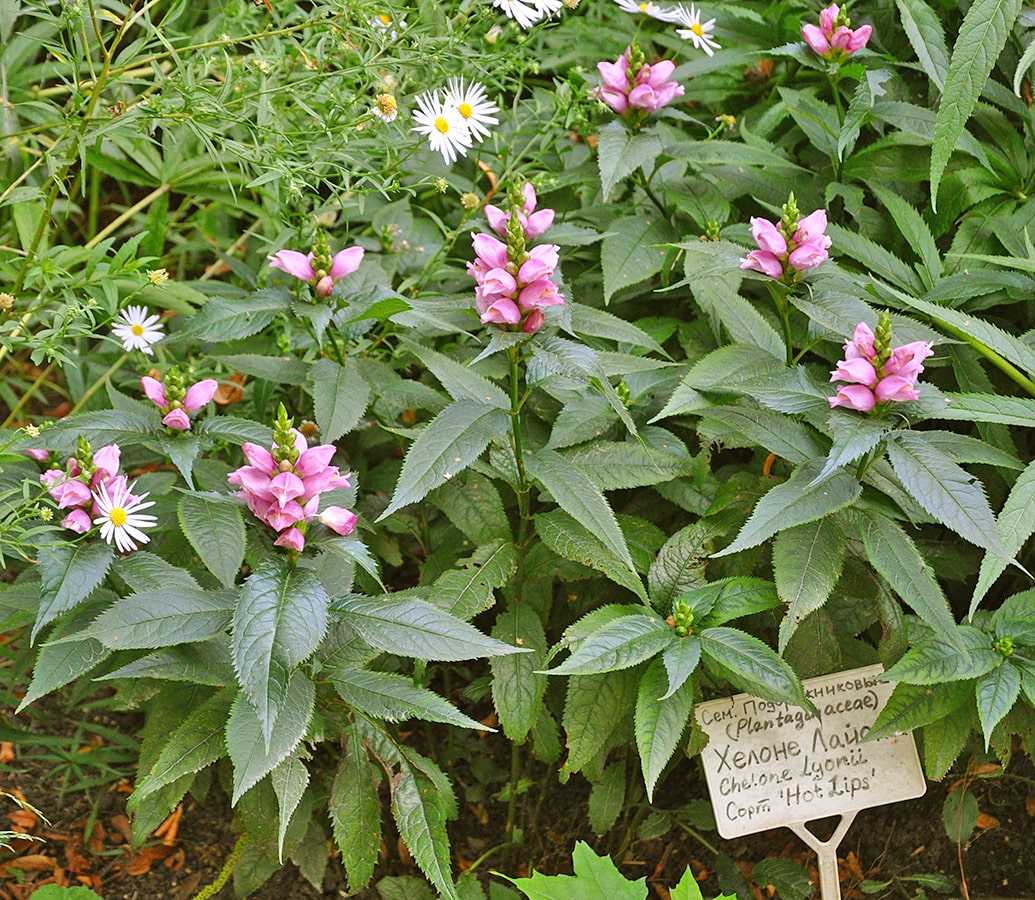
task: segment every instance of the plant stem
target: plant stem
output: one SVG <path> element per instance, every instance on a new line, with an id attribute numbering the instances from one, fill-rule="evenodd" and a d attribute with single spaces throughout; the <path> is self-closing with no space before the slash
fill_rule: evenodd
<path id="1" fill-rule="evenodd" d="M 525 470 L 523 455 L 523 441 L 520 418 L 520 411 L 523 402 L 520 389 L 520 367 L 521 357 L 519 347 L 515 345 L 507 349 L 510 363 L 511 439 L 517 474 L 517 483 L 514 487 L 517 499 L 519 519 L 517 539 L 515 543 L 516 555 L 516 572 L 514 578 L 514 602 L 521 602 L 524 576 L 523 563 L 531 525 L 530 508 L 530 487 Z"/>
<path id="2" fill-rule="evenodd" d="M 194 900 L 208 900 L 216 895 L 226 885 L 244 850 L 249 838 L 247 831 L 239 836 L 231 853 L 223 867 L 214 881 L 196 894 Z"/>
<path id="3" fill-rule="evenodd" d="M 775 304 L 780 317 L 785 348 L 785 361 L 787 366 L 794 366 L 795 360 L 791 328 L 789 318 L 789 305 L 786 294 L 786 290 L 781 283 L 771 280 L 766 283 Z"/>
<path id="4" fill-rule="evenodd" d="M 55 367 L 57 362 L 52 361 L 40 374 L 29 388 L 20 398 L 0 427 L 9 427 L 16 419 L 20 412 L 38 389 L 47 379 Z"/>
<path id="5" fill-rule="evenodd" d="M 167 182 L 158 187 L 127 209 L 93 237 L 84 245 L 84 249 L 92 249 L 107 237 L 114 232 L 138 212 L 147 207 L 161 196 L 169 192 L 172 187 L 171 183 Z"/>
<path id="6" fill-rule="evenodd" d="M 520 747 L 516 742 L 512 742 L 511 764 L 508 803 L 505 832 L 509 844 L 521 843 L 519 831 L 516 827 L 518 787 L 520 781 L 521 765 Z"/>
<path id="7" fill-rule="evenodd" d="M 106 383 L 109 378 L 125 364 L 129 357 L 129 353 L 123 353 L 118 360 L 109 367 L 98 380 L 85 391 L 83 395 L 76 403 L 71 410 L 69 414 L 78 412 L 101 386 Z"/>

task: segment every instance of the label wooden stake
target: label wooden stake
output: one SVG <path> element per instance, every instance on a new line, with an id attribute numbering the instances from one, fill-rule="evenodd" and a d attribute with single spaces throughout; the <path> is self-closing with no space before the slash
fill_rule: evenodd
<path id="1" fill-rule="evenodd" d="M 696 705 L 695 719 L 710 738 L 702 757 L 719 834 L 728 839 L 785 825 L 795 831 L 818 855 L 823 900 L 840 900 L 835 851 L 858 810 L 919 797 L 925 793 L 926 783 L 911 732 L 865 742 L 865 737 L 895 685 L 875 679 L 884 669 L 876 665 L 804 680 L 805 692 L 822 715 L 819 720 L 801 708 L 742 694 Z M 823 841 L 805 827 L 805 823 L 832 816 L 843 817 L 830 840 Z"/>

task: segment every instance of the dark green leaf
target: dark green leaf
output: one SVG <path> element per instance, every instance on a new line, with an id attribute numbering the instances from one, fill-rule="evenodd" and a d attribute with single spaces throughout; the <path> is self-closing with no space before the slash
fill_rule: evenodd
<path id="1" fill-rule="evenodd" d="M 658 654 L 678 639 L 672 630 L 661 617 L 642 615 L 627 615 L 607 623 L 581 641 L 570 657 L 559 666 L 547 672 L 553 675 L 598 674 L 631 667 Z"/>
<path id="2" fill-rule="evenodd" d="M 340 697 L 351 707 L 373 718 L 394 722 L 415 718 L 425 721 L 441 722 L 467 728 L 491 730 L 463 713 L 439 695 L 414 683 L 412 678 L 393 673 L 342 668 L 328 673 Z"/>
<path id="3" fill-rule="evenodd" d="M 41 596 L 39 609 L 31 634 L 31 640 L 35 641 L 40 629 L 62 614 L 69 611 L 85 600 L 104 578 L 114 558 L 111 546 L 99 540 L 80 542 L 76 544 L 61 544 L 44 546 L 39 549 L 39 562 L 41 577 Z"/>
<path id="4" fill-rule="evenodd" d="M 233 586 L 243 561 L 245 548 L 245 529 L 241 510 L 231 498 L 195 493 L 183 495 L 178 506 L 178 518 L 181 528 L 202 561 L 226 588 Z"/>
<path id="5" fill-rule="evenodd" d="M 178 644 L 207 640 L 223 633 L 230 622 L 235 603 L 233 593 L 226 591 L 209 592 L 197 587 L 173 584 L 165 588 L 134 593 L 117 601 L 96 619 L 84 633 L 113 650 L 164 648 Z"/>
<path id="6" fill-rule="evenodd" d="M 645 164 L 652 164 L 662 150 L 661 138 L 651 129 L 634 135 L 629 133 L 623 121 L 615 120 L 605 125 L 599 130 L 598 161 L 602 194 L 606 199 L 615 185 L 621 180 Z"/>
<path id="7" fill-rule="evenodd" d="M 350 727 L 340 758 L 328 801 L 335 843 L 341 853 L 351 893 L 362 890 L 372 877 L 376 865 L 381 833 L 381 806 L 376 789 L 377 771 L 368 760 L 359 731 Z"/>
<path id="8" fill-rule="evenodd" d="M 502 642 L 526 649 L 529 653 L 495 657 L 490 662 L 492 677 L 492 698 L 502 729 L 509 740 L 519 744 L 524 742 L 538 717 L 548 680 L 546 675 L 538 671 L 546 661 L 547 640 L 538 614 L 526 603 L 515 603 L 499 614 L 491 636 Z"/>
<path id="9" fill-rule="evenodd" d="M 802 707 L 818 715 L 812 703 L 806 698 L 800 681 L 784 660 L 758 638 L 730 627 L 714 627 L 704 629 L 699 633 L 704 657 L 719 666 L 725 676 L 736 686 L 747 692 L 766 699 Z"/>
<path id="10" fill-rule="evenodd" d="M 773 564 L 776 586 L 779 597 L 788 607 L 779 629 L 779 649 L 782 654 L 798 625 L 811 613 L 821 608 L 826 602 L 840 577 L 847 552 L 847 541 L 840 525 L 834 516 L 782 531 L 776 536 L 773 546 Z"/>
<path id="11" fill-rule="evenodd" d="M 366 409 L 371 393 L 369 386 L 352 364 L 342 366 L 332 360 L 325 358 L 314 362 L 309 375 L 313 383 L 314 409 L 317 423 L 321 431 L 321 437 L 324 442 L 333 442 L 351 430 L 357 425 Z"/>
<path id="12" fill-rule="evenodd" d="M 951 681 L 960 681 L 979 677 L 989 672 L 1002 661 L 1002 657 L 993 648 L 993 639 L 972 626 L 962 625 L 956 627 L 953 642 L 938 633 L 930 635 L 919 642 L 885 673 L 885 678 L 917 685 L 936 685 Z"/>
<path id="13" fill-rule="evenodd" d="M 669 679 L 663 659 L 655 658 L 647 668 L 639 684 L 635 713 L 635 734 L 648 800 L 652 800 L 659 777 L 678 746 L 693 706 L 693 682 L 687 681 L 673 692 L 669 690 Z"/>
<path id="14" fill-rule="evenodd" d="M 978 713 L 987 751 L 993 729 L 1007 715 L 1020 694 L 1021 686 L 1021 671 L 1004 658 L 998 666 L 979 678 L 976 687 Z"/>
<path id="15" fill-rule="evenodd" d="M 867 734 L 868 739 L 873 740 L 889 737 L 901 732 L 907 732 L 952 716 L 972 695 L 971 683 L 955 681 L 943 684 L 915 685 L 902 682 L 895 684 L 892 694 L 881 710 Z"/>

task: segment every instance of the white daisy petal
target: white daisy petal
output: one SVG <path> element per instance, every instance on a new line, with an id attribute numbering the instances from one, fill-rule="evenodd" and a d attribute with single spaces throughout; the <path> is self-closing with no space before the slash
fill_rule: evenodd
<path id="1" fill-rule="evenodd" d="M 473 143 L 471 130 L 466 120 L 455 107 L 441 98 L 437 91 L 421 93 L 417 98 L 418 109 L 412 113 L 418 124 L 412 130 L 419 132 L 428 138 L 431 149 L 442 154 L 444 161 L 449 164 L 455 162 L 458 156 L 465 156 Z"/>
<path id="2" fill-rule="evenodd" d="M 115 485 L 109 494 L 107 484 L 101 483 L 93 492 L 93 497 L 98 514 L 93 521 L 95 525 L 99 525 L 102 538 L 110 545 L 113 541 L 120 552 L 131 552 L 151 539 L 140 529 L 156 527 L 158 519 L 153 515 L 140 513 L 140 511 L 155 505 L 153 501 L 144 502 L 148 493 L 137 496 L 132 494 L 132 485 L 127 485 L 123 482 Z"/>
<path id="3" fill-rule="evenodd" d="M 518 23 L 521 28 L 527 30 L 533 27 L 543 19 L 551 16 L 559 10 L 563 4 L 562 0 L 493 0 L 493 5 Z"/>
<path id="4" fill-rule="evenodd" d="M 714 49 L 720 49 L 720 45 L 714 40 L 711 33 L 714 29 L 716 19 L 712 18 L 702 23 L 700 13 L 695 5 L 691 3 L 689 10 L 681 4 L 674 9 L 678 22 L 688 27 L 675 30 L 677 35 L 692 42 L 695 48 L 702 50 L 709 56 L 714 55 Z"/>
<path id="5" fill-rule="evenodd" d="M 117 320 L 112 329 L 112 334 L 122 342 L 124 348 L 127 352 L 137 349 L 149 355 L 154 354 L 151 345 L 161 340 L 163 336 L 159 315 L 148 316 L 146 306 L 129 306 L 120 312 Z"/>
<path id="6" fill-rule="evenodd" d="M 677 13 L 673 9 L 660 6 L 651 0 L 614 0 L 623 11 L 631 14 L 644 15 L 662 22 L 672 23 L 679 21 Z"/>
<path id="7" fill-rule="evenodd" d="M 473 139 L 480 141 L 489 136 L 491 132 L 486 125 L 499 123 L 495 115 L 499 110 L 496 104 L 486 99 L 486 89 L 482 84 L 475 82 L 466 85 L 464 78 L 450 78 L 443 102 L 457 111 L 465 121 Z"/>

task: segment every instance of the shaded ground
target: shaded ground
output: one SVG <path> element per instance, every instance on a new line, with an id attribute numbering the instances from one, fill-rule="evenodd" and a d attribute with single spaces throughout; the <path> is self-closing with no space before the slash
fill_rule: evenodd
<path id="1" fill-rule="evenodd" d="M 26 900 L 41 883 L 87 884 L 108 900 L 187 900 L 215 879 L 235 845 L 228 799 L 216 786 L 203 807 L 189 799 L 140 852 L 129 851 L 125 801 L 131 788 L 130 751 L 119 746 L 118 733 L 132 733 L 135 717 L 98 715 L 84 731 L 83 722 L 63 724 L 75 729 L 64 744 L 3 743 L 0 735 L 0 789 L 19 791 L 51 820 L 50 826 L 6 802 L 0 809 L 0 828 L 33 832 L 46 840 L 40 844 L 20 840 L 15 857 L 5 853 L 0 869 L 0 900 Z M 1004 774 L 973 778 L 967 789 L 977 800 L 980 817 L 975 836 L 960 849 L 948 838 L 941 816 L 946 793 L 959 780 L 930 785 L 925 798 L 861 812 L 840 847 L 842 894 L 848 900 L 871 896 L 882 898 L 958 897 L 971 900 L 1035 900 L 1035 768 L 1028 759 L 1015 758 Z M 750 879 L 756 865 L 769 856 L 794 860 L 815 874 L 815 855 L 784 828 L 728 842 L 694 824 L 707 793 L 694 763 L 686 761 L 670 774 L 660 793 L 662 806 L 671 811 L 689 808 L 691 813 L 667 817 L 676 824 L 659 837 L 633 840 L 620 850 L 622 871 L 629 879 L 647 876 L 651 898 L 665 899 L 687 864 L 692 865 L 708 898 L 720 892 L 719 869 Z M 524 876 L 529 860 L 545 872 L 567 871 L 575 840 L 587 840 L 598 853 L 615 852 L 619 845 L 593 835 L 586 825 L 587 784 L 578 776 L 562 786 L 546 771 L 528 796 L 526 809 L 538 811 L 538 820 L 526 829 L 526 845 L 516 853 L 495 852 L 481 868 L 487 885 L 489 867 Z M 463 814 L 452 830 L 457 871 L 503 841 L 504 804 L 492 799 L 477 803 L 477 778 L 458 770 L 455 774 Z M 289 864 L 253 896 L 259 900 L 313 900 L 346 896 L 340 866 L 332 860 L 322 891 L 317 891 Z M 420 875 L 393 834 L 387 831 L 377 878 Z M 951 893 L 935 891 L 926 876 L 939 874 L 956 886 Z M 769 886 L 749 884 L 750 894 L 756 898 L 784 897 Z M 498 735 L 485 752 L 509 756 L 509 745 Z M 382 894 L 373 886 L 355 897 L 376 900 Z M 412 886 L 399 897 L 419 896 Z M 230 885 L 216 896 L 233 897 Z M 620 842 L 620 828 L 609 839 Z M 662 818 L 653 816 L 655 833 Z"/>

